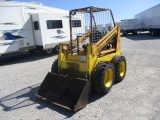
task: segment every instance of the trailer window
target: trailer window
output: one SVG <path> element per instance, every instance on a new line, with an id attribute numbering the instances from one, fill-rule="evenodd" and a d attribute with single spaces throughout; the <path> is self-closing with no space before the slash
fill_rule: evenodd
<path id="1" fill-rule="evenodd" d="M 72 23 L 72 27 L 81 27 L 81 20 L 73 20 L 71 21 Z"/>
<path id="2" fill-rule="evenodd" d="M 63 20 L 47 20 L 47 28 L 50 29 L 63 28 L 62 21 Z"/>
<path id="3" fill-rule="evenodd" d="M 34 30 L 39 30 L 39 25 L 38 21 L 34 21 Z"/>

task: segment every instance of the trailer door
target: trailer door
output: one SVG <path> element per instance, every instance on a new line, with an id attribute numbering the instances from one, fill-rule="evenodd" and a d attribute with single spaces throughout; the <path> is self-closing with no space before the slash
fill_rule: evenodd
<path id="1" fill-rule="evenodd" d="M 42 29 L 40 25 L 40 23 L 39 14 L 33 14 L 31 15 L 32 19 L 33 29 L 34 39 L 36 47 L 38 47 L 38 46 L 42 48 L 43 49 L 42 45 L 43 47 L 42 36 L 41 29 Z"/>

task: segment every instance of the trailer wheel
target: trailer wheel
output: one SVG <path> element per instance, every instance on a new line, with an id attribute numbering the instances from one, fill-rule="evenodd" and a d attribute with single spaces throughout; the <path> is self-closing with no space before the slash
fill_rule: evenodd
<path id="1" fill-rule="evenodd" d="M 51 73 L 58 73 L 58 57 L 53 63 L 51 69 Z"/>
<path id="2" fill-rule="evenodd" d="M 151 37 L 152 33 L 151 35 L 152 31 L 153 30 L 149 30 L 149 34 Z"/>
<path id="3" fill-rule="evenodd" d="M 36 50 L 27 50 L 32 54 L 36 53 Z"/>
<path id="4" fill-rule="evenodd" d="M 112 60 L 113 63 L 115 68 L 115 82 L 120 82 L 124 79 L 126 72 L 126 60 L 124 56 L 115 56 Z"/>
<path id="5" fill-rule="evenodd" d="M 45 52 L 47 54 L 51 54 L 53 52 L 51 47 L 50 49 L 46 49 Z"/>
<path id="6" fill-rule="evenodd" d="M 157 35 L 155 33 L 155 30 L 151 30 L 151 35 L 153 36 Z"/>
<path id="7" fill-rule="evenodd" d="M 112 63 L 108 62 L 99 62 L 99 64 L 98 64 L 93 72 L 93 77 L 92 75 L 93 79 L 92 77 L 93 83 L 93 88 L 94 88 L 96 92 L 101 93 L 105 93 L 109 92 L 112 87 L 112 86 L 114 82 L 115 71 L 114 70 L 114 65 Z"/>
<path id="8" fill-rule="evenodd" d="M 125 36 L 128 34 L 123 32 L 122 35 Z"/>
<path id="9" fill-rule="evenodd" d="M 132 35 L 137 35 L 137 31 L 132 31 Z"/>
<path id="10" fill-rule="evenodd" d="M 58 53 L 59 51 L 59 45 L 56 45 L 54 49 L 54 51 Z"/>

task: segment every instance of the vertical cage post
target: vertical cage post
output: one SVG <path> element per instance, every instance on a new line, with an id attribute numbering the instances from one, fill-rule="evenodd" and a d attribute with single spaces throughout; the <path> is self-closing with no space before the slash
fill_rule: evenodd
<path id="1" fill-rule="evenodd" d="M 115 23 L 112 11 L 113 10 L 109 9 L 110 11 L 113 22 L 113 23 L 115 27 Z"/>
<path id="2" fill-rule="evenodd" d="M 90 27 L 91 31 L 90 36 L 90 43 L 92 43 L 92 7 L 90 7 Z"/>
<path id="3" fill-rule="evenodd" d="M 79 38 L 82 36 L 77 36 L 77 52 L 79 56 Z"/>
<path id="4" fill-rule="evenodd" d="M 70 46 L 71 56 L 72 54 L 72 26 L 71 17 L 72 11 L 70 11 L 69 14 L 69 18 L 70 30 Z"/>

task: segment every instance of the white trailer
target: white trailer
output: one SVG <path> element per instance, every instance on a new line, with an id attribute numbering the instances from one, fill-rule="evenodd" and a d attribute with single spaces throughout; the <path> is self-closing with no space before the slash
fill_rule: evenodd
<path id="1" fill-rule="evenodd" d="M 136 35 L 138 31 L 138 19 L 137 18 L 135 19 L 127 19 L 121 20 L 122 27 L 121 25 L 122 32 L 124 36 L 128 34 L 129 33 L 133 33 L 131 34 Z"/>
<path id="2" fill-rule="evenodd" d="M 0 2 L 0 56 L 3 55 L 8 54 L 15 53 L 28 50 L 29 52 L 42 51 L 40 52 L 46 51 L 47 53 L 51 53 L 53 49 L 57 50 L 58 52 L 59 43 L 63 42 L 69 42 L 70 38 L 69 27 L 69 11 L 56 8 L 55 8 L 44 6 L 40 3 L 30 2 L 31 3 L 23 2 L 8 2 L 4 1 L 6 2 Z M 77 20 L 77 22 L 82 22 L 79 20 Z M 76 21 L 73 22 L 76 24 Z M 76 26 L 73 27 L 76 29 Z M 80 27 L 82 26 L 77 26 Z"/>
<path id="3" fill-rule="evenodd" d="M 159 15 L 160 9 L 160 4 L 157 5 L 144 11 L 140 13 L 135 15 L 135 18 L 137 18 L 139 22 L 138 21 L 139 27 L 138 29 L 144 31 L 149 31 L 150 35 L 153 35 L 160 34 L 160 13 Z"/>

